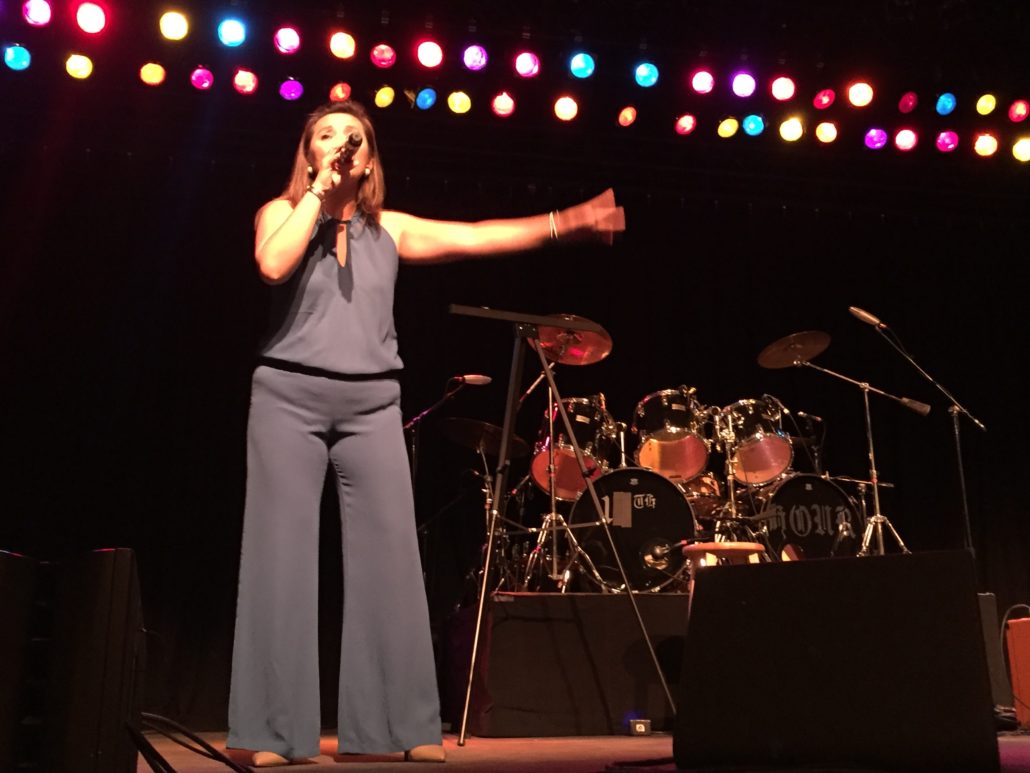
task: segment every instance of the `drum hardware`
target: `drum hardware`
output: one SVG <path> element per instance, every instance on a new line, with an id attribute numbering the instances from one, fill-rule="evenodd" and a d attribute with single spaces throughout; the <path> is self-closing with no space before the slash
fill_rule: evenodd
<path id="1" fill-rule="evenodd" d="M 562 325 L 556 326 L 554 318 L 452 304 L 449 308 L 452 313 L 512 323 L 514 341 L 495 485 L 494 505 L 487 533 L 487 544 L 484 556 L 484 567 L 470 657 L 466 691 L 458 742 L 459 747 L 465 745 L 468 713 L 487 593 L 486 584 L 498 517 L 503 516 L 507 503 L 499 494 L 505 490 L 510 464 L 508 452 L 517 405 L 517 393 L 522 377 L 525 348 L 530 345 L 537 353 L 561 416 L 563 425 L 568 433 L 591 500 L 597 512 L 602 512 L 601 505 L 563 403 L 547 361 L 548 349 L 544 343 L 558 337 L 555 330 L 574 334 L 579 338 L 577 345 L 582 352 L 579 364 L 588 364 L 592 357 L 603 358 L 611 350 L 611 340 L 603 328 L 591 321 L 578 318 L 565 318 Z M 648 651 L 654 670 L 670 709 L 675 715 L 676 705 L 633 593 L 627 593 L 635 618 Z M 615 542 L 607 523 L 602 518 L 601 523 L 610 546 L 615 552 Z M 616 553 L 616 563 L 627 587 L 629 583 L 624 568 Z M 565 362 L 571 347 L 565 346 L 557 361 Z"/>
<path id="2" fill-rule="evenodd" d="M 845 539 L 853 539 L 855 535 L 850 525 L 845 521 L 841 521 L 838 525 L 837 531 L 830 548 L 830 557 L 836 557 L 838 549 Z"/>
<path id="3" fill-rule="evenodd" d="M 885 551 L 883 532 L 885 528 L 903 553 L 910 553 L 894 526 L 880 511 L 878 476 L 876 468 L 869 400 L 870 391 L 892 399 L 923 415 L 929 411 L 929 406 L 907 398 L 898 397 L 851 378 L 814 364 L 809 361 L 828 347 L 830 339 L 828 334 L 817 331 L 809 331 L 791 335 L 770 344 L 759 354 L 758 363 L 765 368 L 809 367 L 856 386 L 862 390 L 869 465 L 869 481 L 872 492 L 874 513 L 866 522 L 858 557 L 871 555 L 871 544 L 875 538 L 877 555 L 883 555 Z"/>
<path id="4" fill-rule="evenodd" d="M 422 421 L 458 393 L 467 384 L 477 383 L 473 381 L 466 381 L 464 377 L 453 377 L 448 380 L 442 397 L 404 424 L 403 431 L 408 434 L 408 442 L 411 482 L 412 488 L 416 486 L 418 470 L 420 436 Z M 428 581 L 426 567 L 430 565 L 427 540 L 430 526 L 435 518 L 423 524 L 417 532 L 419 540 L 420 556 L 422 563 L 424 581 Z M 489 441 L 480 433 L 475 443 L 469 443 L 471 435 L 481 431 L 482 427 L 475 429 L 470 425 L 454 431 L 465 434 L 462 443 L 473 448 Z M 489 383 L 490 379 L 483 377 L 480 382 Z M 496 453 L 496 442 L 493 447 Z"/>
<path id="5" fill-rule="evenodd" d="M 494 482 L 487 456 L 497 457 L 500 449 L 499 440 L 502 433 L 501 428 L 483 421 L 465 418 L 449 417 L 442 422 L 443 434 L 451 440 L 476 452 L 480 458 L 483 468 L 482 472 L 470 471 L 482 481 L 482 492 L 484 496 L 484 516 L 488 528 L 494 501 Z M 504 531 L 498 536 L 504 547 L 498 551 L 500 558 L 497 565 L 495 590 L 500 590 L 507 586 L 516 590 L 516 571 L 506 559 L 509 553 L 507 549 L 508 532 Z M 511 457 L 516 458 L 529 454 L 529 445 L 516 435 L 511 440 Z M 504 518 L 504 522 L 519 529 L 522 525 Z M 516 486 L 512 493 L 516 492 L 520 486 Z"/>
<path id="6" fill-rule="evenodd" d="M 626 443 L 625 442 L 627 426 L 624 422 L 615 422 L 615 427 L 617 434 L 617 438 L 619 453 L 619 463 L 618 468 L 622 469 L 627 467 Z"/>
<path id="7" fill-rule="evenodd" d="M 849 311 L 859 319 L 873 326 L 879 334 L 950 402 L 948 412 L 952 419 L 956 458 L 964 527 L 964 547 L 976 558 L 972 538 L 969 509 L 964 470 L 959 417 L 962 413 L 982 431 L 986 432 L 986 426 L 968 411 L 948 390 L 925 371 L 908 353 L 893 330 L 874 316 L 855 307 L 849 307 Z M 925 415 L 929 412 L 930 406 L 926 405 L 925 412 L 912 408 Z"/>
<path id="8" fill-rule="evenodd" d="M 521 396 L 518 401 L 518 405 L 520 408 L 522 404 L 545 378 L 545 372 L 543 370 Z M 559 363 L 552 361 L 551 365 L 552 373 Z"/>
<path id="9" fill-rule="evenodd" d="M 804 422 L 808 431 L 806 435 L 798 439 L 797 444 L 801 446 L 811 461 L 814 473 L 821 475 L 824 471 L 823 449 L 826 437 L 826 427 L 821 418 L 802 411 L 798 411 L 793 414 Z M 816 428 L 817 423 L 820 431 L 817 437 Z M 791 438 L 793 444 L 795 442 L 795 438 Z"/>
<path id="10" fill-rule="evenodd" d="M 714 433 L 718 450 L 723 451 L 725 459 L 724 463 L 727 488 L 727 497 L 726 506 L 721 510 L 720 515 L 728 514 L 728 519 L 732 521 L 739 517 L 736 495 L 736 461 L 735 456 L 732 452 L 736 445 L 736 438 L 733 423 L 724 419 L 721 409 L 713 407 L 710 411 L 715 425 Z M 716 523 L 717 530 L 721 520 L 726 520 L 726 518 L 717 518 Z"/>
<path id="11" fill-rule="evenodd" d="M 499 455 L 502 431 L 500 427 L 486 422 L 467 418 L 450 417 L 442 420 L 442 431 L 447 438 L 458 444 L 477 452 L 481 456 L 485 454 L 496 459 Z M 530 453 L 529 443 L 514 434 L 511 439 L 511 448 L 508 455 L 512 458 L 522 458 Z"/>

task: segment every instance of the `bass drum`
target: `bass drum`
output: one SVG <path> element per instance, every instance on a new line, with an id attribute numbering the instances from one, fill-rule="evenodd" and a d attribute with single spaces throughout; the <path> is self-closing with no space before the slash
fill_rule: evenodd
<path id="1" fill-rule="evenodd" d="M 755 526 L 767 528 L 769 544 L 773 555 L 784 561 L 814 558 L 847 557 L 856 555 L 865 525 L 861 512 L 856 502 L 834 483 L 822 477 L 808 474 L 797 474 L 785 478 L 770 486 L 744 498 L 744 508 L 754 511 Z"/>
<path id="2" fill-rule="evenodd" d="M 689 501 L 677 485 L 660 474 L 641 468 L 628 467 L 608 472 L 593 483 L 632 592 L 653 592 L 680 581 L 685 568 L 685 559 L 676 543 L 693 538 L 697 527 Z M 607 590 L 626 591 L 609 542 L 588 490 L 584 491 L 573 505 L 568 521 L 580 546 L 590 558 L 599 577 L 593 577 L 589 571 L 585 573 Z"/>

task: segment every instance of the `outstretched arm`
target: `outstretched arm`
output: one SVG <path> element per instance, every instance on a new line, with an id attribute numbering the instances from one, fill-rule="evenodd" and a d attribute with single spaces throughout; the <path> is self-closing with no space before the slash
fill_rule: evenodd
<path id="1" fill-rule="evenodd" d="M 625 218 L 623 208 L 616 205 L 613 191 L 609 189 L 586 202 L 551 213 L 524 217 L 467 222 L 430 220 L 395 211 L 383 211 L 382 224 L 395 240 L 401 259 L 414 262 L 438 262 L 504 254 L 538 248 L 552 242 L 595 241 L 610 245 L 615 233 L 625 231 Z"/>

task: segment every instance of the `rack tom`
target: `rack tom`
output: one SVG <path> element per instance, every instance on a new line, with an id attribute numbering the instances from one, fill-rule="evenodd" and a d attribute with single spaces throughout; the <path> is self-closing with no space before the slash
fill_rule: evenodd
<path id="1" fill-rule="evenodd" d="M 705 470 L 708 461 L 709 449 L 704 430 L 707 415 L 693 394 L 693 389 L 681 387 L 657 391 L 648 395 L 639 402 L 634 412 L 632 431 L 638 435 L 639 441 L 633 457 L 637 465 L 660 473 L 671 480 L 691 480 Z"/>
<path id="2" fill-rule="evenodd" d="M 552 445 L 554 458 L 554 488 L 556 498 L 562 501 L 573 501 L 587 487 L 576 458 L 574 447 L 555 404 L 545 413 L 531 464 L 531 475 L 535 484 L 546 493 L 550 491 L 549 460 Z M 562 403 L 572 425 L 573 437 L 582 452 L 589 476 L 594 479 L 606 472 L 615 446 L 615 422 L 605 408 L 600 396 L 564 398 Z M 554 443 L 551 443 L 550 426 L 553 421 Z"/>

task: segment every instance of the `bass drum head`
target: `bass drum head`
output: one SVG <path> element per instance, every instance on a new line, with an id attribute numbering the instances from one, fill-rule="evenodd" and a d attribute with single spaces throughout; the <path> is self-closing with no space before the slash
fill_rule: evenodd
<path id="1" fill-rule="evenodd" d="M 855 556 L 860 543 L 865 524 L 856 502 L 834 483 L 820 476 L 805 474 L 797 474 L 783 479 L 757 494 L 752 501 L 752 507 L 756 509 L 756 526 L 767 528 L 769 543 L 774 555 L 782 560 Z"/>
<path id="2" fill-rule="evenodd" d="M 696 526 L 691 506 L 683 492 L 672 481 L 653 471 L 632 467 L 614 470 L 595 480 L 593 484 L 610 528 L 618 557 L 621 561 L 632 591 L 656 591 L 679 580 L 685 568 L 685 559 L 676 543 L 693 538 Z M 587 489 L 580 496 L 571 509 L 569 523 L 580 546 L 591 559 L 602 587 L 623 592 L 625 587 L 609 542 Z M 586 575 L 597 581 L 587 569 Z"/>

